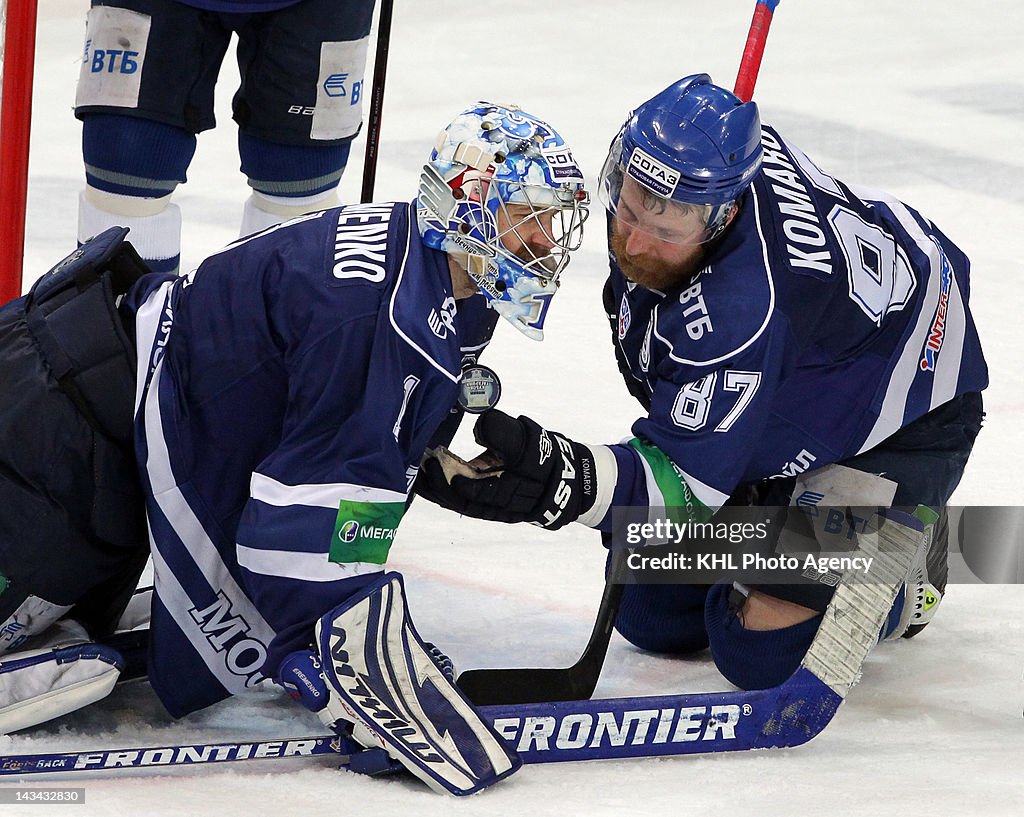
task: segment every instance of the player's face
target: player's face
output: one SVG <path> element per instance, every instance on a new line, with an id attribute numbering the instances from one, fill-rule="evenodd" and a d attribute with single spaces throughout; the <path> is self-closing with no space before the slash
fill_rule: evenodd
<path id="1" fill-rule="evenodd" d="M 508 204 L 498 208 L 497 221 L 501 241 L 507 250 L 521 260 L 528 263 L 537 259 L 549 257 L 556 244 L 553 234 L 553 224 L 554 212 L 548 208 L 537 210 L 527 204 Z"/>
<path id="2" fill-rule="evenodd" d="M 615 257 L 624 275 L 630 280 L 649 289 L 664 290 L 687 283 L 703 266 L 704 250 L 703 240 L 706 233 L 706 211 L 699 207 L 681 207 L 650 195 L 628 176 L 624 181 L 612 223 L 611 242 Z"/>

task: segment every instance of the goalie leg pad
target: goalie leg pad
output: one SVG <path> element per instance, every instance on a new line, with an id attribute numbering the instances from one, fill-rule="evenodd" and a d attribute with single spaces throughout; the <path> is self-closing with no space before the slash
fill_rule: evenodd
<path id="1" fill-rule="evenodd" d="M 40 638 L 26 644 L 32 648 L 4 656 L 0 663 L 0 734 L 5 734 L 39 724 L 79 709 L 107 696 L 118 680 L 123 664 L 120 654 L 114 649 L 90 642 L 84 628 L 71 620 L 62 620 Z"/>
<path id="2" fill-rule="evenodd" d="M 392 571 L 323 617 L 316 626 L 316 643 L 328 689 L 328 702 L 320 716 L 326 722 L 347 721 L 355 724 L 354 735 L 366 742 L 364 730 L 387 752 L 434 790 L 459 795 L 471 794 L 493 784 L 515 772 L 522 762 L 437 665 L 408 617 L 402 576 Z"/>

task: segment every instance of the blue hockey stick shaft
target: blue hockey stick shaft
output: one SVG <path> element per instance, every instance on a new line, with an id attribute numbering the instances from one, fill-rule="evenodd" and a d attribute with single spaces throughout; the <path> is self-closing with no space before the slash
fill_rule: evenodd
<path id="1" fill-rule="evenodd" d="M 333 755 L 346 761 L 353 745 L 335 736 L 311 736 L 267 741 L 184 744 L 76 752 L 23 754 L 0 756 L 0 775 L 11 776 L 45 773 L 89 772 L 230 762 L 248 760 L 262 760 Z"/>
<path id="2" fill-rule="evenodd" d="M 479 707 L 481 712 L 519 753 L 525 763 L 540 763 L 717 752 L 799 745 L 816 735 L 827 723 L 843 700 L 807 670 L 801 670 L 782 686 L 768 690 L 618 698 L 563 702 Z M 93 773 L 117 770 L 334 755 L 343 763 L 357 746 L 333 736 L 312 736 L 265 741 L 167 745 L 74 752 L 24 754 L 0 756 L 0 776 L 79 772 Z"/>

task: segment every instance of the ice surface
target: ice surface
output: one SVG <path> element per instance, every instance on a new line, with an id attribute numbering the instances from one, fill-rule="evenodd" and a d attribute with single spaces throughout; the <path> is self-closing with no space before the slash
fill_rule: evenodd
<path id="1" fill-rule="evenodd" d="M 410 781 L 374 781 L 335 771 L 328 761 L 274 761 L 172 772 L 63 778 L 58 785 L 86 787 L 86 806 L 47 808 L 72 815 L 391 815 L 755 814 L 765 816 L 948 814 L 1008 816 L 1024 809 L 1024 632 L 1022 587 L 956 586 L 936 621 L 919 639 L 879 648 L 869 657 L 864 677 L 822 736 L 800 749 L 706 757 L 532 766 L 489 792 L 457 803 Z M 1024 291 L 1024 61 L 1018 49 L 1024 10 L 1018 2 L 816 3 L 785 0 L 776 13 L 756 92 L 764 120 L 774 124 L 830 173 L 894 193 L 919 208 L 965 249 L 973 262 L 972 301 L 992 371 L 987 421 L 955 503 L 1017 505 L 1024 480 L 1024 367 L 1020 364 Z M 478 97 L 515 102 L 557 124 L 593 183 L 610 140 L 629 109 L 681 75 L 703 71 L 731 87 L 750 20 L 752 2 L 525 0 L 508 5 L 445 1 L 396 3 L 377 181 L 378 200 L 411 198 L 426 149 L 449 118 Z M 575 525 L 559 533 L 469 521 L 417 502 L 393 547 L 394 566 L 405 572 L 418 630 L 447 648 L 461 667 L 509 665 L 563 666 L 573 662 L 586 641 L 601 587 L 602 555 L 596 535 Z M 611 442 L 625 437 L 636 412 L 616 373 L 599 302 L 605 253 L 601 212 L 596 209 L 583 255 L 575 261 L 551 310 L 545 343 L 535 344 L 503 324 L 485 361 L 503 375 L 503 409 L 525 412 L 584 441 Z M 44 0 L 40 9 L 27 227 L 26 285 L 74 245 L 77 192 L 84 181 L 73 102 L 84 31 L 85 0 Z M 315 734 L 319 723 L 270 690 L 220 704 L 181 722 L 168 720 L 145 685 L 118 689 L 108 701 L 28 734 L 0 738 L 0 754 Z M 229 102 L 237 76 L 230 60 L 218 88 L 219 128 L 201 136 L 188 183 L 175 196 L 184 213 L 185 268 L 236 236 L 247 187 L 239 172 Z M 727 688 L 708 658 L 673 660 L 641 654 L 615 636 L 597 695 L 625 695 Z M 340 189 L 348 202 L 359 198 L 362 138 Z M 462 433 L 453 450 L 475 454 L 471 440 Z M 28 785 L 56 785 L 37 776 Z"/>

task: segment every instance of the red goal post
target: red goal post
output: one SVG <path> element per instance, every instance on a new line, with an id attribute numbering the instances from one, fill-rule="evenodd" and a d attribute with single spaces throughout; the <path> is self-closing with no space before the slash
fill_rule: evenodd
<path id="1" fill-rule="evenodd" d="M 37 13 L 37 0 L 0 0 L 0 72 L 2 79 L 0 86 L 0 304 L 21 295 L 25 232 L 25 220 L 33 76 Z"/>

